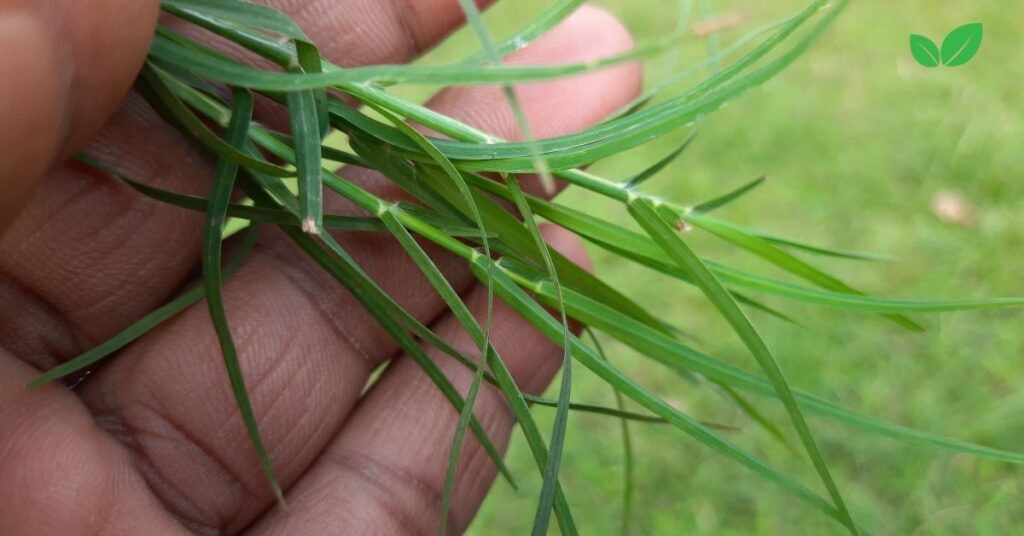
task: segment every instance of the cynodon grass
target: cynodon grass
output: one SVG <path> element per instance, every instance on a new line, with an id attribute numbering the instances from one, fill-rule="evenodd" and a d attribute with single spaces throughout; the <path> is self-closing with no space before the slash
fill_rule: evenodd
<path id="1" fill-rule="evenodd" d="M 679 70 L 678 78 L 709 66 L 713 74 L 674 95 L 672 79 L 659 83 L 616 116 L 579 133 L 537 140 L 520 109 L 512 84 L 584 73 L 669 52 L 686 34 L 687 25 L 617 56 L 584 64 L 530 67 L 502 66 L 500 56 L 522 47 L 566 18 L 581 1 L 558 0 L 510 38 L 495 42 L 472 1 L 460 1 L 483 51 L 442 67 L 387 65 L 346 69 L 330 64 L 293 20 L 275 10 L 241 0 L 163 0 L 163 11 L 243 47 L 278 68 L 253 68 L 167 26 L 160 26 L 137 86 L 152 106 L 218 160 L 209 198 L 190 197 L 144 185 L 83 154 L 81 160 L 123 180 L 142 195 L 206 214 L 202 286 L 173 300 L 103 344 L 35 379 L 35 386 L 89 367 L 199 300 L 206 299 L 239 410 L 270 486 L 284 500 L 252 410 L 220 295 L 222 282 L 245 260 L 246 246 L 225 266 L 221 255 L 227 217 L 247 220 L 247 246 L 259 225 L 276 225 L 350 292 L 428 375 L 460 415 L 451 450 L 439 530 L 443 533 L 464 434 L 473 432 L 507 480 L 514 479 L 473 414 L 474 403 L 484 381 L 498 387 L 514 413 L 543 481 L 534 519 L 534 534 L 546 534 L 553 516 L 563 534 L 577 534 L 569 496 L 558 479 L 567 422 L 575 410 L 621 417 L 625 452 L 630 456 L 629 421 L 668 424 L 770 482 L 857 534 L 871 529 L 849 510 L 806 416 L 810 414 L 895 440 L 1018 464 L 1024 456 L 900 426 L 796 389 L 745 312 L 753 308 L 788 322 L 794 319 L 757 301 L 760 294 L 833 308 L 881 315 L 904 330 L 921 331 L 912 314 L 1024 305 L 1024 298 L 914 301 L 870 297 L 798 255 L 815 255 L 869 263 L 878 257 L 812 245 L 733 224 L 709 214 L 747 194 L 765 181 L 761 178 L 705 202 L 685 206 L 647 194 L 641 187 L 689 147 L 704 117 L 776 75 L 806 52 L 849 2 L 815 0 L 786 20 L 763 27 L 726 46 L 709 39 L 709 60 Z M 725 431 L 680 410 L 617 369 L 593 336 L 589 342 L 570 331 L 570 319 L 680 373 L 680 381 L 720 387 L 739 408 L 780 440 L 784 433 L 758 411 L 762 399 L 776 399 L 786 411 L 803 452 L 818 476 L 824 495 L 731 441 Z M 646 271 L 698 288 L 728 323 L 763 373 L 755 374 L 704 353 L 684 342 L 677 319 L 665 318 L 545 246 L 537 225 L 541 220 L 554 223 Z M 563 376 L 557 401 L 522 393 L 490 339 L 490 313 L 482 326 L 421 245 L 426 240 L 462 258 L 489 290 L 488 308 L 497 296 L 564 350 Z M 382 289 L 330 233 L 331 228 L 388 234 L 407 252 L 480 350 L 480 361 L 464 356 L 406 311 Z M 519 142 L 504 141 L 387 91 L 395 84 L 459 85 L 502 84 L 525 137 Z M 554 201 L 523 193 L 516 173 L 537 173 L 550 191 L 556 179 L 618 203 L 637 226 L 630 228 Z M 684 134 L 678 149 L 623 181 L 612 181 L 579 168 L 667 136 Z M 791 274 L 799 283 L 745 271 L 701 258 L 684 231 L 708 233 Z M 333 172 L 338 162 L 377 170 L 418 201 L 398 204 L 377 196 Z M 621 407 L 612 409 L 573 402 L 570 389 L 574 363 L 589 369 L 616 391 Z M 432 345 L 474 371 L 473 385 L 463 397 L 420 345 Z M 251 119 L 255 94 L 283 103 L 288 112 L 289 132 L 278 132 Z M 325 187 L 365 211 L 365 217 L 331 215 L 322 208 Z M 555 407 L 556 417 L 548 441 L 531 413 L 531 404 Z M 345 137 L 346 151 L 324 141 L 330 132 Z M 627 397 L 647 411 L 643 414 L 626 412 L 621 403 Z M 630 509 L 630 479 L 624 485 L 624 520 Z M 426 137 L 408 123 L 418 124 L 446 137 Z M 691 15 L 691 1 L 680 1 L 680 21 Z M 358 109 L 340 99 L 342 95 L 364 105 Z"/>

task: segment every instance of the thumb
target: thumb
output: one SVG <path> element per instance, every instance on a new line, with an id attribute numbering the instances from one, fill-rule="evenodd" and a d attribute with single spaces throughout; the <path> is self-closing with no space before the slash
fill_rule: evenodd
<path id="1" fill-rule="evenodd" d="M 87 141 L 113 111 L 130 86 L 146 54 L 155 26 L 159 5 L 158 0 L 1 0 L 0 5 L 0 164 L 0 233 L 15 216 L 34 186 L 55 162 L 70 155 Z"/>

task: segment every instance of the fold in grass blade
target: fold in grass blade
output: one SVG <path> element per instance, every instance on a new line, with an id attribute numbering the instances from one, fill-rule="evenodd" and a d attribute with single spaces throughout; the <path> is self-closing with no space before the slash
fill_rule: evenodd
<path id="1" fill-rule="evenodd" d="M 27 384 L 27 388 L 35 388 L 60 378 L 82 371 L 121 350 L 153 329 L 201 300 L 205 295 L 205 289 L 200 286 L 184 293 L 148 314 L 119 333 L 93 348 L 39 375 Z M 222 270 L 223 278 L 228 278 L 236 272 L 251 251 L 259 234 L 259 224 L 254 224 L 247 228 L 238 251 L 227 265 Z"/>
<path id="2" fill-rule="evenodd" d="M 749 235 L 709 217 L 689 213 L 682 216 L 683 220 L 714 235 L 771 263 L 794 275 L 830 291 L 854 295 L 865 296 L 860 291 L 762 239 Z M 910 331 L 922 332 L 924 328 L 905 315 L 885 315 L 891 321 Z"/>
<path id="3" fill-rule="evenodd" d="M 698 204 L 691 208 L 689 213 L 698 215 L 714 211 L 735 201 L 764 183 L 768 180 L 767 176 L 761 176 L 725 194 L 707 201 Z"/>
<path id="4" fill-rule="evenodd" d="M 577 210 L 533 196 L 526 195 L 531 208 L 535 213 L 564 228 L 612 252 L 642 264 L 653 264 L 653 262 L 613 245 L 622 242 L 650 242 L 649 238 L 618 227 L 613 224 Z M 495 194 L 507 200 L 511 200 L 511 195 L 506 187 L 475 174 L 466 174 L 473 186 Z M 733 293 L 735 297 L 743 303 L 784 321 L 792 323 L 798 323 L 783 313 L 747 297 Z M 660 329 L 661 323 L 643 309 L 635 316 Z M 690 280 L 671 267 L 662 264 L 656 264 L 656 270 L 673 273 L 689 284 Z M 660 254 L 660 250 L 652 243 L 650 249 Z"/>
<path id="5" fill-rule="evenodd" d="M 639 200 L 628 205 L 631 214 L 645 230 L 692 278 L 732 327 L 753 355 L 772 383 L 786 409 L 803 445 L 840 515 L 840 519 L 853 535 L 858 534 L 858 530 L 839 491 L 781 368 L 759 334 L 722 284 L 676 232 L 671 224 L 664 220 L 650 203 L 644 200 Z"/>
<path id="6" fill-rule="evenodd" d="M 575 358 L 609 384 L 653 413 L 666 419 L 674 426 L 714 450 L 781 487 L 800 500 L 840 522 L 846 519 L 833 505 L 803 485 L 750 454 L 697 421 L 668 404 L 617 370 L 573 336 L 572 341 L 572 351 Z M 561 343 L 563 332 L 558 322 L 523 290 L 500 272 L 495 274 L 495 292 L 506 303 L 534 325 L 543 334 L 556 343 Z M 480 279 L 488 268 L 484 264 L 492 261 L 477 257 L 473 264 L 475 274 Z"/>
<path id="7" fill-rule="evenodd" d="M 229 327 L 221 290 L 223 279 L 221 271 L 221 257 L 222 235 L 229 203 L 238 171 L 238 164 L 221 157 L 217 164 L 211 196 L 207 212 L 202 250 L 203 284 L 211 320 L 217 334 L 230 383 L 238 408 L 265 475 L 278 502 L 284 505 L 284 497 L 271 463 L 249 398 L 237 352 Z M 235 90 L 232 117 L 226 133 L 226 142 L 237 148 L 245 147 L 253 108 L 253 96 L 246 90 Z"/>
<path id="8" fill-rule="evenodd" d="M 624 183 L 625 188 L 632 189 L 638 186 L 659 173 L 676 160 L 690 145 L 696 137 L 699 131 L 699 125 L 695 125 L 691 131 L 681 144 L 676 149 L 648 168 L 628 179 Z"/>
<path id="9" fill-rule="evenodd" d="M 143 89 L 142 94 L 159 111 L 166 111 L 169 120 L 177 124 L 216 155 L 253 171 L 279 177 L 294 177 L 295 172 L 252 157 L 233 147 L 210 130 L 168 87 L 166 83 L 167 74 L 162 72 L 158 68 L 147 62 L 140 74 Z"/>

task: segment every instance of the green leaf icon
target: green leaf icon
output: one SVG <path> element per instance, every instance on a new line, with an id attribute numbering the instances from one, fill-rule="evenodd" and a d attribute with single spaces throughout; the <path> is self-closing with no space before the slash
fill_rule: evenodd
<path id="1" fill-rule="evenodd" d="M 937 67 L 940 62 L 940 54 L 937 45 L 927 37 L 916 34 L 910 34 L 910 46 L 913 57 L 920 65 L 927 67 Z"/>
<path id="2" fill-rule="evenodd" d="M 983 25 L 979 23 L 972 23 L 958 27 L 948 34 L 943 41 L 941 49 L 941 62 L 948 67 L 954 67 L 963 65 L 970 61 L 977 53 L 981 45 L 983 34 Z"/>

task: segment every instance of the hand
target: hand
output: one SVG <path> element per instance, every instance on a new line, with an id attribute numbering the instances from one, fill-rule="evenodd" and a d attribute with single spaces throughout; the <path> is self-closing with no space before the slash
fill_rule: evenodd
<path id="1" fill-rule="evenodd" d="M 105 340 L 166 301 L 194 278 L 200 251 L 201 215 L 147 200 L 109 177 L 65 159 L 83 148 L 127 174 L 168 190 L 206 196 L 214 162 L 154 114 L 138 96 L 126 93 L 143 59 L 158 16 L 156 0 L 7 0 L 0 11 L 0 185 L 0 535 L 229 533 L 278 534 L 387 534 L 436 532 L 449 447 L 458 415 L 413 362 L 398 355 L 396 345 L 349 294 L 276 231 L 267 231 L 247 263 L 225 286 L 225 301 L 261 429 L 290 507 L 277 508 L 252 449 L 232 397 L 205 305 L 199 303 L 128 347 L 74 391 L 56 383 L 30 391 L 23 386 L 38 373 Z M 277 0 L 335 62 L 345 66 L 408 61 L 455 29 L 463 21 L 456 0 Z M 584 128 L 629 102 L 640 89 L 640 67 L 631 64 L 583 77 L 521 87 L 520 94 L 537 135 L 553 136 Z M 473 345 L 402 250 L 386 236 L 338 234 L 340 241 L 400 304 L 468 354 L 475 355 Z M 621 52 L 633 46 L 627 31 L 610 14 L 586 6 L 548 35 L 509 59 L 519 63 L 577 62 Z M 524 390 L 537 393 L 547 385 L 560 363 L 561 351 L 500 303 L 495 312 L 494 343 Z M 499 89 L 478 87 L 444 90 L 431 101 L 434 108 L 501 136 L 516 137 L 515 122 Z M 464 447 L 450 518 L 455 531 L 467 527 L 494 478 L 496 469 L 470 434 Z M 499 393 L 485 385 L 475 411 L 490 437 L 503 449 L 514 422 Z M 485 295 L 462 262 L 437 252 L 437 261 L 481 318 Z M 383 195 L 395 196 L 395 187 L 371 171 L 349 168 L 343 175 Z M 584 263 L 581 245 L 557 229 L 547 229 L 547 239 L 571 258 Z M 439 357 L 439 365 L 465 393 L 472 372 Z M 361 394 L 371 372 L 387 359 L 395 360 L 369 393 Z M 274 125 L 280 113 L 265 105 L 261 118 Z M 351 206 L 333 198 L 331 212 L 355 212 Z"/>

